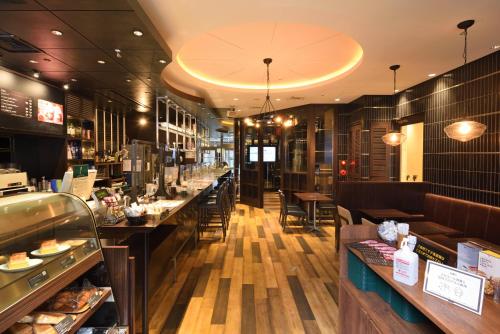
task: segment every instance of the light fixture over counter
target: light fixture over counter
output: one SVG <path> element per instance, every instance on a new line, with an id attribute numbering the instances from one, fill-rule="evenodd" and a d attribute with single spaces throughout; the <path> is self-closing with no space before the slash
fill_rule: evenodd
<path id="1" fill-rule="evenodd" d="M 479 137 L 483 135 L 487 128 L 487 126 L 481 123 L 474 121 L 466 120 L 455 122 L 445 127 L 444 130 L 446 134 L 449 138 L 463 142 L 466 142 Z"/>
<path id="2" fill-rule="evenodd" d="M 465 119 L 453 123 L 445 127 L 444 131 L 449 138 L 463 142 L 469 141 L 479 137 L 483 135 L 487 128 L 487 126 L 481 123 L 474 121 Z M 461 33 L 464 37 L 464 48 L 462 56 L 464 60 L 464 64 L 467 64 L 467 45 L 468 29 L 474 24 L 475 20 L 467 20 L 457 24 L 457 28 L 458 28 L 464 31 Z"/>
<path id="3" fill-rule="evenodd" d="M 265 101 L 258 115 L 256 120 L 248 117 L 244 120 L 245 124 L 250 127 L 255 126 L 255 128 L 260 128 L 262 124 L 266 124 L 269 126 L 282 126 L 286 128 L 290 127 L 297 124 L 297 120 L 292 116 L 290 115 L 288 119 L 284 120 L 282 116 L 276 114 L 276 111 L 271 101 L 270 94 L 270 78 L 269 67 L 272 62 L 272 58 L 266 58 L 262 60 L 266 66 L 267 74 L 267 88 Z M 238 98 L 234 98 L 233 100 L 238 100 Z M 275 99 L 278 101 L 281 99 Z"/>
<path id="4" fill-rule="evenodd" d="M 400 132 L 396 131 L 392 131 L 382 136 L 382 138 L 383 142 L 388 145 L 393 146 L 398 146 L 402 144 L 406 139 L 406 135 Z M 395 95 L 398 91 L 396 88 L 396 72 L 400 67 L 400 65 L 396 64 L 389 67 L 393 72 L 393 107 L 396 108 L 396 100 Z"/>

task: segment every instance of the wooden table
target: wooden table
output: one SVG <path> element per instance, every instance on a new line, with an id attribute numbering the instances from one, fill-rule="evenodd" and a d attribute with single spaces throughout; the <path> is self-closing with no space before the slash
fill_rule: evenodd
<path id="1" fill-rule="evenodd" d="M 359 209 L 360 213 L 375 222 L 380 222 L 387 219 L 388 220 L 404 221 L 408 220 L 413 217 L 412 215 L 404 212 L 397 209 Z"/>
<path id="2" fill-rule="evenodd" d="M 463 232 L 450 227 L 446 226 L 430 221 L 418 221 L 416 222 L 409 222 L 410 231 L 418 235 L 435 235 L 439 234 L 451 237 L 461 237 L 465 234 Z"/>
<path id="3" fill-rule="evenodd" d="M 329 202 L 333 200 L 329 197 L 320 193 L 314 193 L 316 192 L 310 193 L 301 192 L 299 193 L 294 193 L 294 196 L 297 197 L 300 201 L 308 203 L 307 209 L 308 215 L 309 218 L 310 214 L 310 208 L 311 202 L 313 205 L 313 226 L 310 231 L 319 231 L 319 230 L 316 225 L 316 203 L 319 202 Z"/>

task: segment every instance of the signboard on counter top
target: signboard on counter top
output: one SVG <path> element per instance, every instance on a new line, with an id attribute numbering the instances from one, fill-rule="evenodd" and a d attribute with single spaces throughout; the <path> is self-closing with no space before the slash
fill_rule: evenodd
<path id="1" fill-rule="evenodd" d="M 423 289 L 424 292 L 449 302 L 477 314 L 481 315 L 482 311 L 484 296 L 483 289 L 484 291 L 485 278 L 471 273 L 459 270 L 455 268 L 432 261 L 427 261 L 425 275 L 425 279 Z"/>
<path id="2" fill-rule="evenodd" d="M 449 258 L 449 254 L 429 245 L 418 238 L 415 246 L 414 251 L 423 261 L 428 260 L 440 263 L 448 264 Z"/>

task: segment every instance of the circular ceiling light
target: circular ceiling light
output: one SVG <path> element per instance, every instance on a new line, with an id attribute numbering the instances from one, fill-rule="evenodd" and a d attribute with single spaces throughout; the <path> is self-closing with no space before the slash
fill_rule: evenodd
<path id="1" fill-rule="evenodd" d="M 97 63 L 100 64 L 104 64 L 107 63 L 103 60 L 97 60 Z"/>
<path id="2" fill-rule="evenodd" d="M 437 75 L 434 73 L 430 73 L 429 75 L 428 73 L 428 77 L 434 77 Z"/>
<path id="3" fill-rule="evenodd" d="M 31 63 L 36 64 L 39 62 L 37 61 L 32 59 L 28 61 Z"/>
<path id="4" fill-rule="evenodd" d="M 76 82 L 78 80 L 74 78 L 69 79 L 73 82 Z"/>
<path id="5" fill-rule="evenodd" d="M 58 36 L 58 37 L 63 35 L 63 32 L 62 31 L 53 29 L 52 31 L 51 29 L 51 33 L 56 36 Z"/>
<path id="6" fill-rule="evenodd" d="M 161 60 L 160 58 L 159 63 L 164 64 L 168 63 L 167 62 L 166 60 L 162 59 Z"/>
<path id="7" fill-rule="evenodd" d="M 222 87 L 249 90 L 266 90 L 267 86 L 262 80 L 262 76 L 258 69 L 260 57 L 253 53 L 244 50 L 266 50 L 266 53 L 272 54 L 277 63 L 273 70 L 276 76 L 283 80 L 274 81 L 270 88 L 272 90 L 300 88 L 319 84 L 343 77 L 353 71 L 360 63 L 363 57 L 363 51 L 359 43 L 349 36 L 327 27 L 315 25 L 292 23 L 258 22 L 219 28 L 203 33 L 183 45 L 175 57 L 175 62 L 184 72 L 201 81 L 214 85 Z M 271 34 L 273 36 L 271 45 L 269 42 Z"/>
<path id="8" fill-rule="evenodd" d="M 69 90 L 70 86 L 69 84 L 64 84 L 63 87 L 64 90 Z"/>
<path id="9" fill-rule="evenodd" d="M 141 37 L 143 36 L 143 32 L 140 30 L 137 29 L 133 30 L 133 35 L 137 37 Z"/>
<path id="10" fill-rule="evenodd" d="M 338 102 L 340 101 L 340 98 L 335 98 L 335 101 Z"/>

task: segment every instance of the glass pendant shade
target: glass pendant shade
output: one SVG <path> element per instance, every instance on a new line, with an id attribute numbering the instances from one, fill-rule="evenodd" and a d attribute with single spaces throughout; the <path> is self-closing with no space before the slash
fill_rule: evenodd
<path id="1" fill-rule="evenodd" d="M 446 134 L 449 138 L 463 142 L 466 142 L 479 137 L 483 135 L 487 128 L 487 126 L 481 123 L 473 121 L 464 120 L 462 121 L 455 122 L 445 127 L 444 130 Z"/>
<path id="2" fill-rule="evenodd" d="M 399 132 L 390 132 L 381 137 L 383 141 L 386 145 L 397 146 L 403 143 L 406 139 L 406 135 L 403 134 Z"/>

